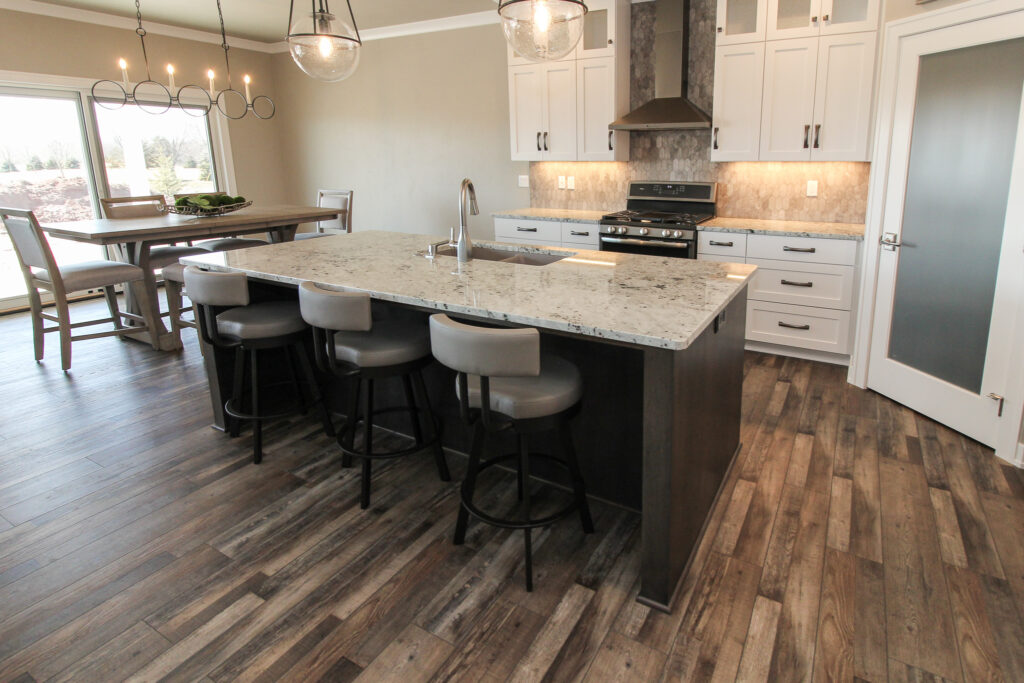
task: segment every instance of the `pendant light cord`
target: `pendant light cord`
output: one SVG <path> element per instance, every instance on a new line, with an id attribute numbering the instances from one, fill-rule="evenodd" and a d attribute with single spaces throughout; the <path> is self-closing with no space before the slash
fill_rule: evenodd
<path id="1" fill-rule="evenodd" d="M 148 34 L 142 25 L 142 18 L 140 0 L 135 0 L 135 2 L 137 13 L 137 19 L 138 25 L 136 31 L 137 35 L 139 36 L 146 70 L 147 80 L 151 80 L 150 66 L 148 60 L 144 38 Z"/>
<path id="2" fill-rule="evenodd" d="M 222 42 L 221 46 L 224 51 L 228 89 L 232 89 L 230 66 L 228 54 L 229 48 L 226 36 L 226 32 L 220 0 L 216 0 L 220 24 L 222 38 Z"/>

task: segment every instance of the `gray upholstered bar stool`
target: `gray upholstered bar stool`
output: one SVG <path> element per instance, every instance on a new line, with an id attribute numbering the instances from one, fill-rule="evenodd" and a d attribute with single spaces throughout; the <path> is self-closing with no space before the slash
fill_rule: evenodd
<path id="1" fill-rule="evenodd" d="M 467 471 L 461 490 L 461 503 L 454 536 L 455 545 L 464 542 L 470 515 L 493 526 L 523 530 L 525 534 L 525 575 L 527 592 L 533 589 L 531 529 L 549 525 L 577 510 L 585 533 L 592 533 L 594 529 L 583 482 L 567 422 L 582 397 L 582 383 L 579 371 L 573 364 L 559 357 L 540 354 L 540 333 L 534 328 L 498 329 L 468 325 L 454 321 L 444 314 L 434 314 L 430 319 L 432 353 L 438 361 L 457 372 L 456 389 L 463 419 L 475 428 Z M 520 509 L 518 518 L 500 518 L 482 510 L 474 501 L 476 482 L 480 470 L 508 461 L 516 461 Z M 535 458 L 557 463 L 568 471 L 575 500 L 559 510 L 542 518 L 533 518 L 531 507 L 531 462 Z M 488 434 L 512 431 L 517 436 L 518 452 L 482 460 Z M 530 453 L 527 435 L 551 431 L 558 432 L 561 459 L 547 453 Z"/>
<path id="2" fill-rule="evenodd" d="M 259 367 L 260 352 L 274 349 L 283 350 L 299 408 L 305 413 L 307 403 L 295 370 L 292 354 L 297 356 L 314 403 L 320 403 L 325 431 L 333 435 L 333 429 L 327 409 L 323 401 L 304 345 L 308 332 L 295 301 L 271 301 L 250 303 L 247 279 L 244 273 L 224 273 L 203 271 L 194 266 L 187 266 L 183 277 L 189 296 L 196 308 L 199 331 L 204 341 L 216 347 L 235 351 L 232 397 L 225 402 L 224 411 L 235 419 L 231 427 L 231 436 L 238 436 L 239 420 L 251 421 L 253 425 L 253 461 L 258 464 L 262 461 L 262 421 L 299 412 L 293 409 L 281 410 L 275 413 L 264 412 L 260 402 L 261 381 Z M 250 378 L 248 409 L 244 408 L 246 365 L 248 359 Z"/>
<path id="3" fill-rule="evenodd" d="M 390 459 L 414 454 L 431 447 L 441 481 L 451 481 L 440 439 L 440 426 L 433 414 L 421 370 L 432 362 L 427 326 L 402 320 L 372 320 L 371 297 L 364 292 L 342 292 L 323 289 L 310 282 L 303 282 L 298 290 L 302 316 L 313 328 L 315 353 L 320 369 L 351 381 L 346 422 L 338 434 L 343 466 L 349 466 L 353 457 L 361 458 L 361 508 L 366 509 L 370 505 L 371 464 L 374 459 Z M 374 449 L 372 433 L 375 415 L 399 411 L 409 413 L 415 442 L 411 447 L 383 452 Z M 402 378 L 407 405 L 399 407 L 377 408 L 374 404 L 374 385 L 377 380 Z M 361 388 L 365 382 L 365 400 L 361 418 L 365 428 L 362 449 L 355 448 L 354 437 L 360 419 L 359 408 Z M 430 434 L 425 436 L 422 421 L 430 428 Z"/>

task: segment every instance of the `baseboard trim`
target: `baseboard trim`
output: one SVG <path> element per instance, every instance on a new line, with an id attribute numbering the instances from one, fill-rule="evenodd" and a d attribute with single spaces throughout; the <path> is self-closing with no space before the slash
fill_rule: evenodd
<path id="1" fill-rule="evenodd" d="M 746 350 L 828 363 L 836 365 L 849 366 L 851 358 L 847 355 L 820 351 L 747 340 L 744 345 Z"/>

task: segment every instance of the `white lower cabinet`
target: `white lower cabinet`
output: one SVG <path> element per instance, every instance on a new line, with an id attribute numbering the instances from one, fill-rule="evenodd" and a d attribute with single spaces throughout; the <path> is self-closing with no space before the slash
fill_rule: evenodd
<path id="1" fill-rule="evenodd" d="M 546 246 L 563 246 L 594 250 L 598 250 L 600 236 L 598 223 L 564 222 L 538 219 L 500 218 L 495 217 L 494 221 L 495 225 L 495 240 L 499 242 L 508 242 L 522 244 L 534 244 Z"/>
<path id="2" fill-rule="evenodd" d="M 824 353 L 820 357 L 828 359 L 849 354 L 851 315 L 857 278 L 856 268 L 858 245 L 857 241 L 820 238 L 700 231 L 698 235 L 698 259 L 725 262 L 743 262 L 759 266 L 749 284 L 746 337 L 747 341 Z"/>

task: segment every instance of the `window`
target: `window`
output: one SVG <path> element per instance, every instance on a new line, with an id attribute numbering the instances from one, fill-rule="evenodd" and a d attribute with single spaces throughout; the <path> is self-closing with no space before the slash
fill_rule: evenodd
<path id="1" fill-rule="evenodd" d="M 141 110 L 137 105 L 128 105 L 114 111 L 94 104 L 94 111 L 103 159 L 103 166 L 109 196 L 117 197 L 162 194 L 170 202 L 175 194 L 217 191 L 217 184 L 208 119 L 196 108 L 187 112 L 174 108 L 162 114 L 154 115 Z"/>
<path id="2" fill-rule="evenodd" d="M 77 94 L 41 91 L 28 93 L 12 89 L 0 89 L 0 206 L 32 209 L 41 222 L 71 221 L 96 217 L 96 196 L 91 163 L 85 138 L 81 103 Z M 0 226 L 0 310 L 24 305 L 26 292 L 23 277 L 10 240 Z M 102 258 L 104 254 L 99 246 L 50 238 L 49 243 L 58 263 L 67 264 Z"/>

